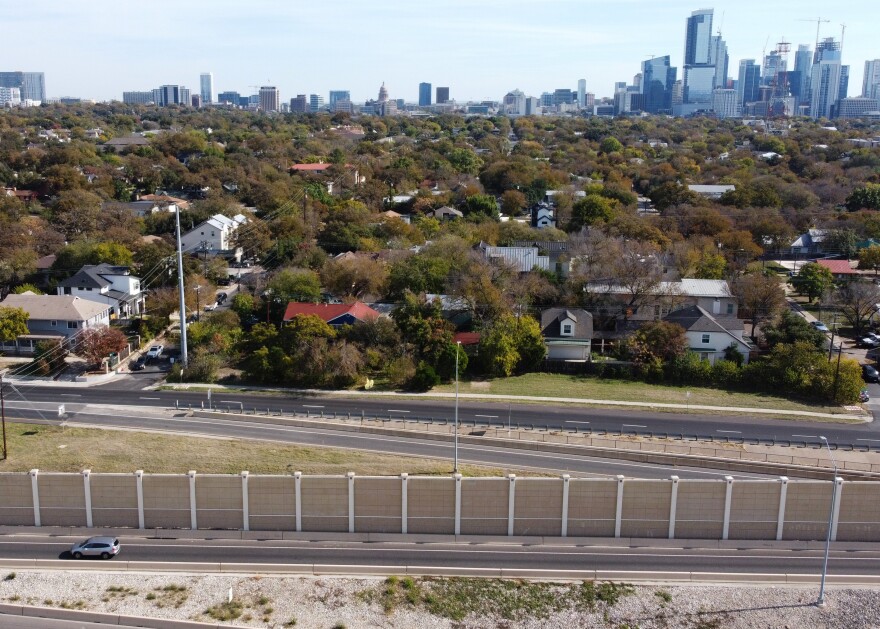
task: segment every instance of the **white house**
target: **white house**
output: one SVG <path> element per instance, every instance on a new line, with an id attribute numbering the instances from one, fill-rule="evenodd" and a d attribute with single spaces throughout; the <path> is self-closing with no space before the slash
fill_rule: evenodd
<path id="1" fill-rule="evenodd" d="M 689 344 L 690 350 L 698 354 L 703 360 L 707 360 L 712 364 L 724 358 L 726 349 L 733 345 L 744 358 L 744 362 L 748 362 L 749 354 L 751 347 L 744 337 L 744 326 L 743 321 L 733 316 L 713 315 L 699 306 L 691 306 L 673 312 L 664 317 L 664 321 L 677 324 L 684 328 Z"/>
<path id="2" fill-rule="evenodd" d="M 109 306 L 111 318 L 125 318 L 143 313 L 145 301 L 139 277 L 132 276 L 128 267 L 105 264 L 87 265 L 71 277 L 61 282 L 57 288 L 57 294 L 75 296 Z"/>
<path id="3" fill-rule="evenodd" d="M 712 185 L 703 185 L 696 184 L 692 185 L 688 185 L 688 189 L 692 192 L 709 199 L 719 199 L 727 192 L 736 190 L 736 186 L 732 184 Z"/>
<path id="4" fill-rule="evenodd" d="M 211 255 L 215 255 L 231 253 L 234 248 L 234 234 L 239 227 L 247 222 L 247 218 L 240 214 L 230 218 L 221 214 L 216 214 L 181 236 L 182 250 L 190 252 L 206 252 Z"/>
<path id="5" fill-rule="evenodd" d="M 552 207 L 545 203 L 541 203 L 532 208 L 531 226 L 537 228 L 556 227 L 556 219 Z"/>

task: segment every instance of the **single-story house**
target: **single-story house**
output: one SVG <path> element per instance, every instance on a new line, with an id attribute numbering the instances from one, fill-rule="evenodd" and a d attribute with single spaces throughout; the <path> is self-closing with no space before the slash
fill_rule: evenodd
<path id="1" fill-rule="evenodd" d="M 828 230 L 820 229 L 810 229 L 801 235 L 789 245 L 791 255 L 796 255 L 803 254 L 807 255 L 812 254 L 820 254 L 825 252 L 824 242 L 828 235 Z"/>
<path id="2" fill-rule="evenodd" d="M 334 328 L 377 319 L 381 315 L 376 311 L 362 302 L 358 301 L 350 304 L 322 304 L 299 302 L 290 302 L 286 308 L 283 321 L 288 322 L 297 316 L 317 316 Z"/>
<path id="3" fill-rule="evenodd" d="M 456 209 L 448 206 L 444 206 L 433 211 L 433 216 L 440 220 L 453 220 L 463 218 L 463 213 Z"/>
<path id="4" fill-rule="evenodd" d="M 24 309 L 28 314 L 28 334 L 19 336 L 16 340 L 0 342 L 0 350 L 18 354 L 34 354 L 37 343 L 43 340 L 67 339 L 87 328 L 110 325 L 110 313 L 108 305 L 74 296 L 62 295 L 38 295 L 30 292 L 19 294 L 10 294 L 1 302 L 0 306 Z"/>
<path id="5" fill-rule="evenodd" d="M 551 308 L 542 312 L 541 319 L 542 334 L 547 350 L 547 360 L 586 361 L 590 359 L 591 351 L 591 342 L 593 334 L 593 322 L 592 315 L 584 309 L 564 308 Z"/>
<path id="6" fill-rule="evenodd" d="M 662 320 L 680 325 L 684 329 L 689 342 L 690 350 L 698 354 L 701 358 L 713 364 L 717 361 L 724 358 L 725 350 L 733 344 L 744 358 L 744 362 L 748 362 L 749 354 L 751 347 L 744 337 L 744 325 L 743 321 L 733 316 L 711 314 L 700 306 L 694 305 L 670 313 Z"/>
<path id="7" fill-rule="evenodd" d="M 727 192 L 736 190 L 736 186 L 732 184 L 708 185 L 693 184 L 688 186 L 689 191 L 709 199 L 719 199 Z"/>
<path id="8" fill-rule="evenodd" d="M 475 248 L 488 260 L 501 260 L 511 265 L 520 273 L 526 273 L 532 271 L 535 267 L 546 271 L 550 271 L 550 258 L 546 255 L 540 255 L 539 247 L 502 247 L 492 246 L 481 241 Z"/>
<path id="9" fill-rule="evenodd" d="M 859 275 L 858 271 L 853 268 L 849 260 L 817 260 L 817 264 L 830 270 L 835 280 L 842 280 L 857 278 Z"/>

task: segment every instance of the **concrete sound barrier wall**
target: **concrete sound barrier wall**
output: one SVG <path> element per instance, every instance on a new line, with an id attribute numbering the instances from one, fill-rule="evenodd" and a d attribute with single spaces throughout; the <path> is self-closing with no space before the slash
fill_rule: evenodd
<path id="1" fill-rule="evenodd" d="M 31 470 L 28 474 L 0 473 L 0 525 L 159 529 L 191 529 L 510 536 L 550 536 L 776 540 L 824 540 L 830 517 L 832 539 L 847 541 L 880 541 L 880 483 L 863 481 L 790 481 L 783 476 L 776 480 L 681 480 L 674 476 L 666 480 L 627 479 L 622 476 L 608 479 L 502 477 L 498 478 L 428 477 L 383 477 L 283 475 L 202 475 L 192 471 L 187 474 L 146 474 L 48 473 Z"/>

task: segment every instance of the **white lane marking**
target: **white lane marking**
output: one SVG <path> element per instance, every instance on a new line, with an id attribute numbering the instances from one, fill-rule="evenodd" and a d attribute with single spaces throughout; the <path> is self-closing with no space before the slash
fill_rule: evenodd
<path id="1" fill-rule="evenodd" d="M 407 410 L 393 409 L 388 409 L 387 412 L 392 413 L 409 413 L 412 411 Z"/>
<path id="2" fill-rule="evenodd" d="M 475 417 L 487 418 L 494 419 L 499 417 L 496 415 L 486 415 L 476 414 Z"/>
<path id="3" fill-rule="evenodd" d="M 792 437 L 809 438 L 814 438 L 818 439 L 819 437 L 816 435 L 806 435 L 796 434 L 792 434 Z"/>
<path id="4" fill-rule="evenodd" d="M 59 394 L 59 396 L 64 397 L 82 397 L 81 394 Z"/>
<path id="5" fill-rule="evenodd" d="M 578 424 L 589 424 L 592 422 L 584 421 L 578 421 L 572 420 L 568 420 L 563 423 Z"/>
<path id="6" fill-rule="evenodd" d="M 741 434 L 741 431 L 725 430 L 717 430 L 717 432 L 722 433 Z"/>
<path id="7" fill-rule="evenodd" d="M 857 439 L 857 441 L 874 442 L 880 442 L 880 439 Z"/>
<path id="8" fill-rule="evenodd" d="M 642 425 L 626 424 L 622 424 L 622 427 L 630 427 L 645 428 L 648 426 Z"/>
<path id="9" fill-rule="evenodd" d="M 303 405 L 303 407 L 308 408 L 324 408 L 324 406 L 320 405 Z"/>
<path id="10" fill-rule="evenodd" d="M 159 400 L 162 398 L 156 397 L 141 397 L 138 399 L 145 400 Z"/>

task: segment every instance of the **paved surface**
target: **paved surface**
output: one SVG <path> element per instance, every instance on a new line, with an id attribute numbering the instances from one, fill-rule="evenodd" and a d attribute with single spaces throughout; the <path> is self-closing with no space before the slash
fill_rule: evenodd
<path id="1" fill-rule="evenodd" d="M 108 624 L 100 624 L 71 620 L 59 620 L 43 618 L 33 618 L 0 614 L 0 627 L 5 629 L 99 629 L 108 627 Z M 126 625 L 111 625 L 123 629 L 136 629 L 134 626 Z"/>
<path id="2" fill-rule="evenodd" d="M 461 568 L 632 571 L 817 574 L 821 570 L 823 551 L 821 543 L 807 549 L 757 548 L 755 543 L 743 542 L 739 548 L 710 548 L 711 542 L 680 542 L 671 548 L 665 541 L 638 540 L 639 546 L 615 545 L 615 539 L 600 546 L 601 540 L 590 540 L 591 545 L 576 545 L 569 543 L 523 544 L 494 541 L 490 543 L 408 542 L 359 542 L 292 540 L 266 540 L 260 541 L 193 539 L 156 539 L 126 536 L 121 530 L 122 551 L 116 559 L 133 562 L 190 562 L 270 564 L 311 564 L 357 566 L 421 566 Z M 14 535 L 0 537 L 0 559 L 69 559 L 68 548 L 81 538 L 41 535 Z M 877 575 L 880 571 L 880 548 L 875 544 L 864 544 L 831 551 L 828 574 Z M 104 562 L 110 571 L 116 558 Z M 94 565 L 102 560 L 82 560 Z"/>
<path id="3" fill-rule="evenodd" d="M 631 409 L 612 409 L 532 404 L 510 404 L 505 401 L 462 401 L 458 407 L 461 422 L 506 423 L 509 417 L 514 425 L 541 427 L 552 426 L 583 430 L 631 431 L 677 434 L 696 434 L 721 437 L 818 441 L 818 435 L 827 436 L 830 442 L 845 446 L 880 446 L 880 424 L 876 422 L 853 424 L 831 423 L 798 419 L 785 420 L 737 415 L 661 412 Z M 222 408 L 270 409 L 277 411 L 309 413 L 313 416 L 343 414 L 404 418 L 427 417 L 450 421 L 454 419 L 454 401 L 443 399 L 346 398 L 339 396 L 274 395 L 224 391 L 211 394 L 212 403 Z M 7 402 L 26 409 L 28 401 L 73 404 L 97 403 L 130 406 L 174 407 L 177 401 L 184 408 L 198 408 L 209 401 L 207 392 L 172 391 L 137 391 L 116 389 L 115 385 L 86 388 L 44 387 L 16 384 L 14 389 L 7 388 Z M 877 388 L 880 400 L 880 385 L 870 385 Z"/>

